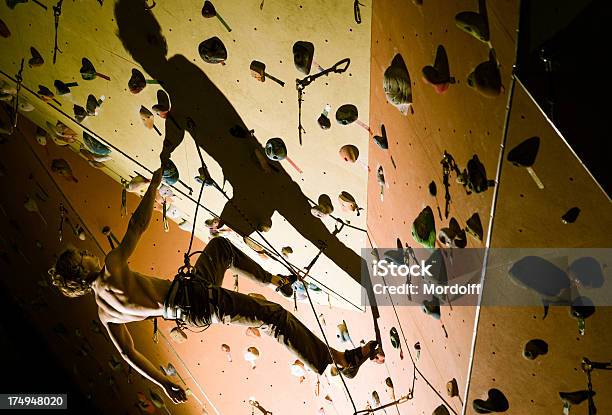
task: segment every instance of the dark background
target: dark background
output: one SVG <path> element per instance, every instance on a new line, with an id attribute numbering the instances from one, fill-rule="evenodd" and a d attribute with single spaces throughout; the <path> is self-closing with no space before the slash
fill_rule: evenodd
<path id="1" fill-rule="evenodd" d="M 539 104 L 608 195 L 612 190 L 609 168 L 611 151 L 609 123 L 609 102 L 611 95 L 609 56 L 609 35 L 607 31 L 610 23 L 609 2 L 602 0 L 574 0 L 570 1 L 548 0 L 522 0 L 517 67 L 518 76 Z"/>
<path id="2" fill-rule="evenodd" d="M 47 410 L 20 410 L 10 411 L 21 414 L 34 413 L 91 414 L 101 414 L 80 391 L 64 368 L 59 365 L 55 356 L 47 346 L 47 340 L 29 319 L 27 313 L 10 294 L 10 290 L 4 284 L 0 284 L 0 348 L 3 358 L 1 364 L 0 393 L 63 393 L 68 395 L 68 409 L 55 411 Z M 3 270 L 3 278 L 8 277 Z M 9 413 L 9 411 L 0 411 L 2 413 Z"/>

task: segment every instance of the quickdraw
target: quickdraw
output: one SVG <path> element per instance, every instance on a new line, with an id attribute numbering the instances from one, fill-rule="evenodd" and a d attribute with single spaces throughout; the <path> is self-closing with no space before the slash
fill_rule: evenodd
<path id="1" fill-rule="evenodd" d="M 306 132 L 302 125 L 302 119 L 301 119 L 304 88 L 321 76 L 326 76 L 332 73 L 337 73 L 339 74 L 345 72 L 348 68 L 350 64 L 350 58 L 346 58 L 341 60 L 331 67 L 313 75 L 309 75 L 302 79 L 296 79 L 296 89 L 298 93 L 298 126 L 299 142 L 302 146 L 302 135 Z"/>

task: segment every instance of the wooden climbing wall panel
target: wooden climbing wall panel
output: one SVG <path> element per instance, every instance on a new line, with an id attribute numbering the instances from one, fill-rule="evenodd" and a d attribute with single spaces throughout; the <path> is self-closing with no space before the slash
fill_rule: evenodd
<path id="1" fill-rule="evenodd" d="M 381 124 L 385 126 L 389 149 L 385 150 L 371 142 L 368 202 L 368 227 L 377 247 L 390 249 L 396 247 L 396 238 L 413 247 L 419 246 L 411 235 L 412 222 L 426 205 L 434 211 L 437 231 L 448 224 L 448 219 L 439 221 L 436 204 L 444 211 L 444 191 L 440 161 L 444 150 L 452 154 L 461 169 L 475 153 L 485 166 L 488 178 L 494 178 L 497 168 L 514 56 L 519 1 L 487 2 L 490 44 L 481 42 L 455 27 L 455 16 L 462 11 L 478 11 L 478 1 L 462 1 L 449 4 L 439 1 L 412 2 L 377 1 L 373 12 L 370 122 L 376 134 L 381 135 Z M 584 337 L 577 334 L 576 322 L 568 316 L 568 307 L 554 309 L 546 322 L 541 320 L 542 308 L 482 307 L 476 328 L 474 307 L 442 307 L 441 321 L 446 329 L 447 337 L 437 321 L 422 313 L 419 307 L 382 308 L 384 324 L 400 323 L 411 348 L 417 340 L 422 348 L 417 366 L 424 375 L 418 379 L 414 400 L 402 405 L 400 413 L 431 413 L 446 398 L 450 410 L 461 413 L 467 382 L 470 386 L 464 413 L 473 414 L 472 400 L 485 398 L 490 387 L 502 390 L 510 403 L 509 413 L 549 414 L 563 412 L 558 392 L 586 389 L 586 377 L 580 368 L 581 356 L 607 361 L 611 357 L 603 351 L 609 341 L 602 330 L 611 318 L 605 307 L 587 322 L 588 329 Z M 610 247 L 611 240 L 602 229 L 607 229 L 611 220 L 609 200 L 519 84 L 514 95 L 506 152 L 526 138 L 541 136 L 540 151 L 534 168 L 546 186 L 540 191 L 526 170 L 504 160 L 491 243 L 492 247 Z M 402 55 L 411 76 L 412 109 L 405 116 L 387 100 L 383 86 L 383 74 L 398 53 Z M 450 217 L 455 217 L 462 227 L 474 211 L 479 213 L 487 237 L 493 189 L 469 196 L 451 175 Z M 485 97 L 467 85 L 467 77 L 476 65 L 487 59 L 490 47 L 494 48 L 501 71 L 502 93 L 495 98 Z M 433 64 L 437 46 L 442 45 L 447 52 L 451 75 L 457 80 L 441 95 L 423 80 L 422 67 Z M 522 357 L 522 347 L 531 338 L 547 339 L 551 352 L 540 361 L 528 361 Z M 460 398 L 447 398 L 445 384 L 453 377 L 458 379 Z M 582 210 L 575 224 L 563 224 L 560 217 L 574 206 Z M 386 185 L 382 199 L 376 173 L 378 165 L 384 168 Z M 610 378 L 605 372 L 594 372 L 601 391 Z M 403 363 L 388 358 L 392 371 L 400 372 Z M 437 185 L 437 200 L 430 195 L 428 185 L 433 180 Z M 595 401 L 601 412 L 609 405 L 605 396 Z M 481 247 L 485 244 L 468 237 L 468 247 Z M 474 328 L 478 334 L 475 352 L 471 351 Z M 467 378 L 472 356 L 474 360 L 471 376 Z M 425 379 L 429 380 L 431 387 L 419 384 Z"/>
<path id="2" fill-rule="evenodd" d="M 522 85 L 517 84 L 512 106 L 506 150 L 510 150 L 527 138 L 538 136 L 541 141 L 534 169 L 544 185 L 544 189 L 539 189 L 526 170 L 504 160 L 491 244 L 495 248 L 519 247 L 524 248 L 610 248 L 612 240 L 605 230 L 612 225 L 609 199 L 537 106 Z M 510 403 L 511 412 L 541 414 L 562 413 L 563 404 L 558 396 L 558 392 L 571 392 L 587 389 L 587 378 L 580 366 L 583 356 L 595 361 L 610 361 L 609 346 L 612 339 L 608 328 L 612 318 L 608 307 L 598 307 L 594 315 L 586 320 L 585 336 L 578 333 L 577 320 L 570 316 L 569 307 L 551 307 L 550 315 L 544 320 L 542 307 L 502 307 L 488 306 L 481 309 L 468 402 L 485 397 L 488 388 L 497 388 L 503 391 Z M 612 407 L 609 395 L 602 393 L 612 381 L 609 371 L 593 371 L 593 386 L 598 413 L 608 413 Z M 548 343 L 549 353 L 533 361 L 522 358 L 523 347 L 530 339 L 542 339 Z M 597 289 L 581 288 L 580 295 L 592 296 L 597 290 L 610 291 L 610 266 L 603 262 L 604 285 Z M 574 223 L 564 224 L 561 218 L 571 207 L 578 207 L 582 210 Z M 575 407 L 571 413 L 586 413 L 587 402 Z M 508 295 L 523 290 L 512 284 L 505 288 Z M 485 297 L 488 292 L 485 279 Z"/>
<path id="3" fill-rule="evenodd" d="M 370 122 L 376 134 L 380 135 L 383 123 L 388 137 L 388 151 L 370 142 L 370 167 L 368 201 L 368 227 L 376 245 L 382 248 L 395 248 L 397 238 L 411 247 L 420 247 L 411 235 L 412 224 L 422 209 L 429 205 L 433 209 L 437 231 L 447 225 L 453 216 L 463 228 L 471 214 L 479 213 L 486 234 L 493 190 L 468 195 L 451 172 L 449 191 L 451 198 L 448 218 L 445 217 L 445 192 L 441 162 L 444 151 L 452 155 L 461 170 L 475 153 L 485 167 L 489 179 L 494 178 L 502 133 L 506 97 L 503 93 L 494 98 L 485 97 L 467 85 L 467 78 L 477 65 L 488 59 L 489 46 L 455 27 L 455 15 L 464 11 L 477 11 L 477 2 L 467 1 L 454 2 L 452 6 L 443 1 L 426 1 L 420 6 L 416 2 L 378 1 L 374 4 L 372 23 L 372 48 Z M 422 348 L 417 366 L 421 371 L 413 399 L 400 407 L 401 413 L 430 413 L 446 399 L 450 410 L 461 413 L 463 395 L 467 379 L 475 311 L 473 307 L 442 307 L 440 321 L 425 315 L 418 306 L 397 307 L 397 317 L 392 307 L 382 307 L 383 320 L 387 326 L 401 325 L 411 348 L 419 341 Z M 490 44 L 495 48 L 504 86 L 508 87 L 514 52 L 514 28 L 518 18 L 518 1 L 502 1 L 489 5 Z M 412 105 L 406 116 L 387 100 L 383 86 L 384 73 L 399 53 L 405 62 L 411 79 Z M 438 45 L 444 46 L 449 62 L 450 74 L 456 80 L 445 93 L 439 94 L 423 80 L 422 67 L 433 65 Z M 390 361 L 394 373 L 412 372 L 410 361 Z M 460 397 L 449 398 L 446 393 L 446 383 L 454 378 L 458 381 Z M 376 175 L 377 166 L 383 166 L 386 182 L 382 201 Z M 483 247 L 483 243 L 468 236 L 468 247 Z M 437 197 L 430 196 L 429 185 L 433 180 L 437 185 Z M 408 389 L 412 379 L 411 375 L 401 380 Z M 438 204 L 443 218 L 441 222 L 437 210 Z"/>

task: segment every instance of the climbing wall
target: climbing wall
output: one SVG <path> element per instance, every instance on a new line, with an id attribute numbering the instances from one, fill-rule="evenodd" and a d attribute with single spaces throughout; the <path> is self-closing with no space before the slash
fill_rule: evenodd
<path id="1" fill-rule="evenodd" d="M 468 248 L 485 247 L 495 187 L 478 185 L 477 180 L 496 178 L 518 23 L 517 0 L 489 2 L 459 1 L 450 6 L 441 0 L 404 2 L 383 0 L 360 6 L 362 23 L 357 25 L 351 3 L 265 1 L 244 3 L 214 2 L 218 12 L 232 29 L 230 33 L 217 18 L 202 18 L 201 2 L 159 3 L 146 13 L 147 2 L 64 3 L 59 19 L 57 64 L 52 63 L 54 30 L 51 3 L 46 10 L 35 2 L 0 8 L 0 17 L 12 34 L 0 40 L 5 53 L 0 58 L 4 94 L 13 85 L 22 56 L 25 60 L 21 93 L 21 117 L 16 131 L 2 149 L 2 188 L 15 197 L 2 199 L 4 276 L 27 268 L 32 278 L 6 281 L 29 315 L 35 318 L 61 362 L 104 413 L 167 412 L 151 403 L 150 383 L 127 371 L 109 342 L 95 330 L 95 307 L 91 299 L 66 300 L 44 286 L 44 273 L 58 249 L 59 202 L 63 202 L 72 221 L 84 227 L 85 242 L 65 231 L 65 241 L 98 252 L 109 249 L 101 228 L 107 224 L 120 239 L 139 198 L 128 193 L 126 214 L 121 216 L 121 182 L 155 171 L 165 132 L 194 120 L 194 137 L 214 178 L 244 206 L 255 225 L 273 225 L 264 235 L 276 248 L 292 246 L 291 261 L 303 268 L 337 223 L 332 216 L 316 219 L 309 211 L 323 193 L 331 196 L 335 216 L 348 223 L 329 252 L 310 271 L 324 289 L 313 311 L 301 301 L 295 314 L 319 336 L 316 314 L 332 347 L 344 350 L 372 337 L 370 312 L 362 309 L 360 287 L 348 276 L 349 262 L 364 246 L 395 247 L 398 239 L 404 246 L 419 247 L 412 235 L 413 220 L 429 205 L 438 231 L 455 219 L 462 228 L 477 213 L 483 225 L 483 240 L 467 236 Z M 129 325 L 137 347 L 157 365 L 173 364 L 192 393 L 187 405 L 168 405 L 171 413 L 250 413 L 249 398 L 272 413 L 350 413 L 375 405 L 374 390 L 383 404 L 406 397 L 385 412 L 429 414 L 442 404 L 452 413 L 473 413 L 472 400 L 485 397 L 490 388 L 500 388 L 510 402 L 510 413 L 561 413 L 558 392 L 585 389 L 580 357 L 605 361 L 609 313 L 599 309 L 589 320 L 583 337 L 565 309 L 553 309 L 546 321 L 540 319 L 541 308 L 442 307 L 440 321 L 424 314 L 419 307 L 382 306 L 380 322 L 386 365 L 366 364 L 345 391 L 337 377 L 300 374 L 289 351 L 241 327 L 214 326 L 204 333 L 188 333 L 188 341 L 179 345 L 170 339 L 171 323 L 161 322 L 159 344 L 152 342 L 150 321 Z M 525 169 L 503 161 L 490 245 L 494 247 L 599 247 L 611 244 L 600 229 L 609 227 L 608 200 L 519 84 L 512 101 L 507 150 L 533 135 L 542 138 L 535 169 L 545 187 L 540 191 Z M 194 181 L 200 162 L 189 132 L 171 156 L 182 179 L 172 188 L 170 232 L 165 232 L 158 212 L 140 245 L 147 248 L 131 259 L 134 269 L 171 279 L 187 245 L 199 183 Z M 298 143 L 298 105 L 294 79 L 305 76 L 294 67 L 291 47 L 297 39 L 313 42 L 315 51 L 312 75 L 347 57 L 352 61 L 346 72 L 328 74 L 306 87 L 302 104 L 303 144 Z M 206 187 L 196 229 L 198 249 L 211 237 L 204 222 L 228 207 L 222 194 Z M 484 42 L 456 27 L 456 14 L 477 11 L 489 21 L 489 39 Z M 225 65 L 205 63 L 197 52 L 201 41 L 217 35 L 229 52 Z M 282 137 L 293 162 L 263 163 L 255 156 L 271 137 Z M 79 153 L 84 131 L 111 149 L 111 159 L 100 163 Z M 525 341 L 541 337 L 551 346 L 548 354 L 532 362 L 521 357 Z M 224 234 L 271 271 L 284 271 L 275 261 L 256 254 L 242 242 L 241 226 Z M 39 84 L 55 92 L 54 80 L 79 83 L 71 92 L 45 104 L 41 99 Z M 294 305 L 275 293 L 240 278 L 239 291 L 259 293 L 291 310 Z M 168 92 L 172 117 L 141 120 L 141 105 L 152 111 Z M 89 94 L 103 100 L 98 114 L 77 122 L 74 105 L 85 106 Z M 359 109 L 358 119 L 347 126 L 335 121 L 336 109 L 349 102 Z M 593 372 L 600 414 L 610 407 L 601 387 L 610 381 L 607 372 Z M 133 68 L 152 81 L 137 95 L 128 90 Z M 85 80 L 78 74 L 86 56 L 105 77 Z M 477 156 L 481 173 L 459 184 L 457 175 Z M 262 84 L 250 75 L 251 60 L 265 62 L 268 79 Z M 254 130 L 255 140 L 232 136 L 228 127 L 241 123 Z M 348 191 L 362 210 L 344 211 L 336 196 Z M 563 225 L 560 217 L 574 206 L 582 210 L 575 224 Z M 166 57 L 161 55 L 151 29 L 160 30 L 169 48 Z M 261 353 L 254 370 L 243 356 L 252 346 Z M 75 141 L 58 135 L 58 120 L 77 133 Z M 317 120 L 328 103 L 331 129 L 322 130 Z M 23 206 L 34 198 L 45 221 Z M 341 339 L 337 325 L 345 321 L 352 339 Z M 457 380 L 458 396 L 447 396 L 447 381 Z M 400 86 L 393 105 L 388 98 L 395 82 Z M 338 155 L 343 144 L 356 145 L 360 157 L 351 149 Z M 64 159 L 73 173 L 60 164 L 51 169 L 53 159 Z M 32 46 L 44 58 L 29 61 Z M 451 167 L 446 184 L 441 160 Z M 475 88 L 484 75 L 488 88 Z M 228 274 L 225 286 L 232 289 L 234 279 Z M 231 347 L 231 363 L 221 344 Z M 282 88 L 269 75 L 286 82 Z M 395 328 L 399 342 L 388 334 Z"/>
<path id="2" fill-rule="evenodd" d="M 518 19 L 518 1 L 487 2 L 463 1 L 449 5 L 442 1 L 408 2 L 378 1 L 373 9 L 370 124 L 380 137 L 384 125 L 389 149 L 383 149 L 374 139 L 370 145 L 370 167 L 368 201 L 368 227 L 377 247 L 395 248 L 398 238 L 404 246 L 421 247 L 412 235 L 413 222 L 424 208 L 429 206 L 433 212 L 436 233 L 455 217 L 462 229 L 474 212 L 479 214 L 484 230 L 482 242 L 468 235 L 467 248 L 485 247 L 495 188 L 468 195 L 451 171 L 449 186 L 450 202 L 449 215 L 445 217 L 445 186 L 441 162 L 445 151 L 452 155 L 461 171 L 475 153 L 486 169 L 487 179 L 495 179 L 500 153 L 507 104 L 512 108 L 505 154 L 525 139 L 539 135 L 541 145 L 533 168 L 545 186 L 540 190 L 525 168 L 503 160 L 490 247 L 610 247 L 611 240 L 604 232 L 610 221 L 610 201 L 519 83 L 512 100 L 508 102 Z M 382 307 L 383 322 L 401 326 L 406 336 L 404 345 L 411 348 L 418 341 L 421 348 L 414 399 L 401 406 L 405 413 L 431 413 L 445 398 L 449 411 L 456 413 L 476 413 L 472 407 L 473 399 L 486 399 L 490 388 L 502 390 L 510 405 L 509 413 L 562 413 L 562 403 L 557 393 L 587 389 L 586 376 L 579 365 L 583 355 L 593 360 L 608 361 L 611 357 L 602 350 L 608 342 L 600 328 L 610 322 L 610 314 L 604 306 L 588 321 L 586 335 L 581 337 L 567 307 L 552 308 L 548 320 L 541 321 L 542 308 L 489 306 L 484 308 L 442 306 L 440 322 L 424 314 L 419 307 Z M 410 78 L 410 105 L 403 114 L 390 100 L 384 84 L 385 71 L 396 66 L 398 53 L 403 58 Z M 469 75 L 480 63 L 489 60 L 491 48 L 495 51 L 502 87 L 497 95 L 488 92 L 484 94 L 469 85 Z M 460 29 L 455 16 L 468 10 L 487 16 L 490 33 L 488 42 L 484 42 Z M 447 55 L 450 79 L 433 86 L 425 66 L 440 68 L 436 55 L 442 45 Z M 534 361 L 522 358 L 523 346 L 533 338 L 544 339 L 549 345 L 549 354 Z M 599 396 L 610 380 L 608 372 L 594 371 L 594 387 Z M 459 397 L 451 398 L 446 395 L 446 383 L 452 378 L 458 379 Z M 576 223 L 563 224 L 561 217 L 573 207 L 581 209 Z M 399 373 L 403 362 L 388 358 L 391 372 Z M 609 405 L 606 396 L 595 400 L 600 413 Z M 429 191 L 432 180 L 436 184 L 437 198 Z M 384 184 L 378 173 L 380 165 L 384 174 Z M 606 277 L 610 274 L 604 262 L 603 267 Z"/>
<path id="3" fill-rule="evenodd" d="M 317 252 L 316 244 L 327 239 L 336 222 L 329 217 L 322 222 L 308 213 L 323 193 L 331 197 L 335 216 L 364 229 L 368 141 L 370 3 L 360 8 L 361 24 L 356 23 L 352 6 L 319 2 L 252 1 L 247 4 L 222 2 L 213 6 L 231 29 L 230 33 L 216 17 L 203 18 L 201 1 L 191 1 L 170 5 L 160 2 L 148 12 L 144 10 L 153 2 L 135 2 L 63 3 L 59 18 L 57 62 L 53 63 L 54 19 L 51 3 L 46 10 L 34 2 L 14 6 L 0 5 L 0 16 L 12 35 L 2 39 L 2 49 L 12 51 L 0 57 L 0 69 L 11 86 L 24 57 L 22 104 L 34 109 L 24 114 L 52 135 L 52 128 L 59 120 L 77 133 L 77 141 L 69 145 L 79 149 L 85 131 L 112 149 L 111 158 L 98 167 L 118 181 L 128 181 L 140 174 L 148 177 L 159 165 L 159 156 L 167 125 L 185 127 L 188 116 L 196 123 L 197 138 L 212 176 L 240 206 L 253 226 L 272 227 L 265 236 L 278 250 L 287 245 L 293 249 L 292 262 L 304 267 Z M 323 256 L 311 271 L 333 292 L 342 292 L 347 301 L 331 298 L 339 307 L 352 308 L 360 302 L 359 286 L 351 281 L 341 257 L 347 257 L 346 250 L 358 251 L 364 244 L 364 233 L 345 228 L 329 250 L 333 260 Z M 181 176 L 173 190 L 172 219 L 188 228 L 193 217 L 198 185 L 194 178 L 201 164 L 189 133 L 171 157 Z M 307 76 L 294 66 L 292 47 L 296 41 L 311 41 L 315 48 L 311 76 L 347 57 L 351 62 L 344 73 L 333 73 L 316 80 L 305 88 L 302 105 L 303 144 L 298 141 L 298 97 L 295 80 Z M 137 94 L 130 93 L 128 85 L 133 69 L 138 69 L 149 82 L 163 76 L 173 115 L 165 120 L 155 115 L 146 128 L 139 114 L 142 105 L 152 112 L 162 87 L 154 82 Z M 145 37 L 133 43 L 136 48 L 128 51 L 122 42 L 130 42 L 129 36 L 149 33 L 148 23 L 156 24 L 168 47 L 168 64 L 151 64 L 148 56 L 156 54 Z M 287 161 L 261 166 L 254 154 L 272 137 L 282 137 L 296 169 Z M 215 189 L 205 189 L 202 200 L 210 212 L 200 214 L 196 231 L 202 238 L 209 237 L 204 221 L 220 214 L 228 201 Z M 201 42 L 217 36 L 228 52 L 224 63 L 206 63 L 197 51 Z M 85 107 L 90 93 L 94 100 L 103 100 L 96 116 L 87 116 L 80 124 L 75 121 L 74 105 Z M 342 104 L 354 104 L 360 119 L 347 126 L 336 122 L 335 113 Z M 284 88 L 269 78 L 263 83 L 254 79 L 249 68 L 253 59 L 265 63 L 266 73 L 285 82 Z M 356 145 L 360 155 L 356 163 L 346 162 L 338 153 L 344 144 Z M 253 129 L 256 140 L 239 139 L 228 132 L 234 125 L 244 123 L 244 128 Z M 343 211 L 337 196 L 344 191 L 352 195 L 361 210 Z M 80 73 L 84 56 L 102 76 L 84 80 Z M 79 84 L 60 97 L 53 81 Z M 328 103 L 330 128 L 324 131 L 317 121 Z M 46 104 L 40 98 L 40 84 L 57 96 Z M 260 244 L 263 239 L 239 224 L 235 230 L 252 235 Z M 31 59 L 31 46 L 37 50 L 45 63 Z M 239 212 L 229 219 L 243 220 Z M 247 249 L 237 235 L 233 240 Z M 278 272 L 284 268 L 272 264 Z M 272 167 L 279 172 L 267 173 Z"/>

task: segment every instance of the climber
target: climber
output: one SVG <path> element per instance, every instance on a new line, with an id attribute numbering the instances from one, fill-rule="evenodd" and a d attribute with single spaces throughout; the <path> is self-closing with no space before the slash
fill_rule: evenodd
<path id="1" fill-rule="evenodd" d="M 109 332 L 110 338 L 125 360 L 138 372 L 162 388 L 174 403 L 186 402 L 186 393 L 135 348 L 125 323 L 159 317 L 195 327 L 206 327 L 212 323 L 231 323 L 267 327 L 268 333 L 284 344 L 315 371 L 321 375 L 334 360 L 346 377 L 353 378 L 367 358 L 374 359 L 377 343 L 372 341 L 360 347 L 342 352 L 329 348 L 294 316 L 278 304 L 222 288 L 222 282 L 226 269 L 231 268 L 259 282 L 276 284 L 285 295 L 291 295 L 290 279 L 270 274 L 223 237 L 218 237 L 211 240 L 198 258 L 189 278 L 179 278 L 180 273 L 171 281 L 145 275 L 130 269 L 128 262 L 151 219 L 157 189 L 161 181 L 163 169 L 159 168 L 154 174 L 146 192 L 129 222 L 128 228 L 120 244 L 105 257 L 102 263 L 99 258 L 87 252 L 69 248 L 62 252 L 50 272 L 53 284 L 64 296 L 75 297 L 93 292 L 98 306 L 99 318 Z"/>

